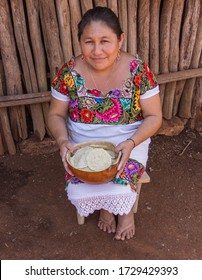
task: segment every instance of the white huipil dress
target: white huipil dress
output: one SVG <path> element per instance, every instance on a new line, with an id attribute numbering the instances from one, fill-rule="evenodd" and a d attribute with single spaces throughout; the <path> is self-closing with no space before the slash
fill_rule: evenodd
<path id="1" fill-rule="evenodd" d="M 137 192 L 133 190 L 129 184 L 126 185 L 116 184 L 112 182 L 101 184 L 95 186 L 87 183 L 74 184 L 70 182 L 66 188 L 69 200 L 76 207 L 79 214 L 86 217 L 96 210 L 104 209 L 115 215 L 119 214 L 121 215 L 128 214 L 133 206 L 137 196 Z M 143 120 L 138 121 L 130 124 L 118 124 L 114 125 L 108 124 L 94 124 L 74 122 L 68 116 L 67 127 L 69 135 L 69 139 L 74 145 L 83 142 L 97 140 L 109 141 L 117 145 L 128 138 L 130 138 L 141 124 Z M 134 148 L 131 153 L 130 158 L 134 159 L 141 163 L 146 167 L 148 156 L 148 151 L 150 142 L 150 138 Z M 60 101 L 69 102 L 69 96 L 61 94 L 61 93 L 52 87 L 52 96 Z M 157 85 L 143 94 L 140 98 L 144 99 L 152 97 L 159 92 L 159 86 Z"/>

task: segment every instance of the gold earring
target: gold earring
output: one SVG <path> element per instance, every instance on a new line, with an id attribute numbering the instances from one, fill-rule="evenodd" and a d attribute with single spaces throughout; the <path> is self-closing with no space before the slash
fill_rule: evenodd
<path id="1" fill-rule="evenodd" d="M 85 58 L 82 54 L 81 57 L 82 62 Z"/>

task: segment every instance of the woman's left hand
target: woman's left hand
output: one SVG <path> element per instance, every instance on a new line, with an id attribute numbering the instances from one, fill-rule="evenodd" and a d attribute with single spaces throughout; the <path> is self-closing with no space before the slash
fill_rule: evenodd
<path id="1" fill-rule="evenodd" d="M 130 154 L 134 147 L 134 144 L 130 141 L 126 141 L 128 140 L 121 142 L 120 144 L 116 146 L 115 152 L 118 153 L 121 151 L 122 153 L 121 159 L 118 167 L 118 171 L 116 175 L 116 178 L 118 178 L 121 173 L 122 173 L 127 162 L 130 156 Z"/>

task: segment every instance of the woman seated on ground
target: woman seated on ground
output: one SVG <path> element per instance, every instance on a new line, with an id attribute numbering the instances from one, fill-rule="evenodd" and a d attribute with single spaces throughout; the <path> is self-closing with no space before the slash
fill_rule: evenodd
<path id="1" fill-rule="evenodd" d="M 107 7 L 96 7 L 86 12 L 78 25 L 78 37 L 81 48 L 81 55 L 72 58 L 62 66 L 52 83 L 52 98 L 49 116 L 49 127 L 60 149 L 60 153 L 66 172 L 68 198 L 77 209 L 78 213 L 82 216 L 87 216 L 96 210 L 100 210 L 98 225 L 100 229 L 108 233 L 115 233 L 114 239 L 123 240 L 132 238 L 135 233 L 134 215 L 132 209 L 137 196 L 134 186 L 146 167 L 150 138 L 160 127 L 162 119 L 161 107 L 159 95 L 159 87 L 156 80 L 148 66 L 139 58 L 121 50 L 125 35 L 122 31 L 117 16 Z M 122 155 L 115 181 L 95 186 L 73 180 L 72 174 L 65 159 L 67 150 L 74 152 L 74 144 L 94 140 L 106 140 L 115 144 L 117 153 L 121 151 Z M 121 176 L 124 172 L 128 185 L 121 184 Z M 117 223 L 114 215 L 118 216 Z"/>

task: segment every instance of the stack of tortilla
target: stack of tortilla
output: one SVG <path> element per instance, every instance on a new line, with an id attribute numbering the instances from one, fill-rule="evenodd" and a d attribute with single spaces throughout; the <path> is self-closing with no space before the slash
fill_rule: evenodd
<path id="1" fill-rule="evenodd" d="M 116 154 L 112 151 L 110 150 L 106 150 L 102 148 L 92 147 L 88 146 L 90 147 L 85 147 L 78 149 L 72 157 L 70 157 L 70 162 L 72 166 L 83 171 L 96 172 L 104 170 L 108 168 L 114 163 L 116 158 Z"/>

